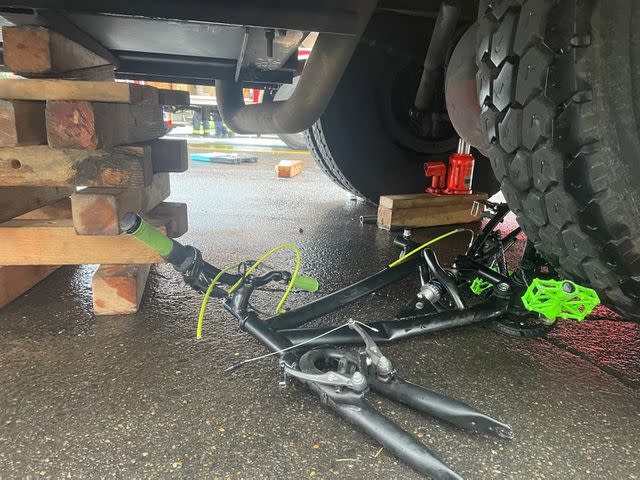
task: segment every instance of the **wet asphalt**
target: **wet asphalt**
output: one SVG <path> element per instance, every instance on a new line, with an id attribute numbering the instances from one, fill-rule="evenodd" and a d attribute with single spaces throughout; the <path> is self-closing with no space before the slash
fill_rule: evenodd
<path id="1" fill-rule="evenodd" d="M 239 360 L 265 353 L 258 343 L 241 332 L 216 301 L 210 305 L 205 320 L 204 339 L 195 341 L 195 327 L 201 296 L 184 288 L 178 275 L 165 265 L 153 267 L 139 313 L 127 316 L 94 318 L 91 309 L 90 277 L 96 266 L 64 267 L 0 312 L 0 479 L 33 478 L 410 479 L 422 478 L 320 405 L 315 396 L 293 382 L 283 391 L 278 389 L 277 363 L 267 358 L 225 375 L 221 370 Z M 512 425 L 516 436 L 512 442 L 468 434 L 371 394 L 371 402 L 430 447 L 466 479 L 640 479 L 640 325 L 617 321 L 602 309 L 599 320 L 579 325 L 567 322 L 546 340 L 523 340 L 505 337 L 482 325 L 459 329 L 382 347 L 404 378 L 460 399 Z M 358 217 L 375 211 L 335 186 L 314 165 L 310 155 L 260 152 L 257 164 L 225 165 L 194 163 L 188 173 L 173 175 L 172 200 L 189 203 L 190 230 L 181 240 L 198 246 L 212 263 L 222 266 L 257 257 L 273 245 L 291 241 L 301 247 L 303 272 L 321 280 L 320 293 L 327 293 L 377 271 L 399 254 L 392 244 L 393 234 L 358 222 Z M 350 317 L 363 321 L 390 318 L 414 296 L 417 280 L 408 279 L 322 320 L 326 325 L 338 325 Z M 305 172 L 292 179 L 276 179 L 273 166 L 281 159 L 302 159 Z M 462 234 L 435 248 L 444 264 L 463 248 L 467 240 Z M 265 292 L 254 301 L 257 308 L 274 309 L 279 293 Z M 445 231 L 444 227 L 413 232 L 418 241 Z M 294 294 L 288 304 L 291 308 L 315 297 L 311 294 Z M 269 264 L 291 268 L 291 258 L 283 253 Z"/>

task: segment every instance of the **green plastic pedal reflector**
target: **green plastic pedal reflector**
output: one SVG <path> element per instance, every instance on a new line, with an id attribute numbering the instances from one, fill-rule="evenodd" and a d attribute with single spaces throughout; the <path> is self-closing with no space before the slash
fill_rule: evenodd
<path id="1" fill-rule="evenodd" d="M 476 277 L 471 284 L 470 289 L 475 295 L 480 295 L 489 289 L 493 288 L 493 284 L 479 277 Z M 498 273 L 498 268 L 494 266 L 490 269 Z M 509 275 L 513 274 L 509 270 Z"/>
<path id="2" fill-rule="evenodd" d="M 593 289 L 581 286 L 567 280 L 558 281 L 554 280 L 543 280 L 535 278 L 521 299 L 527 310 L 541 314 L 552 322 L 559 318 L 582 321 L 601 302 L 597 294 Z"/>
<path id="3" fill-rule="evenodd" d="M 476 277 L 471 284 L 470 289 L 475 295 L 480 295 L 494 286 L 491 283 L 478 277 Z"/>

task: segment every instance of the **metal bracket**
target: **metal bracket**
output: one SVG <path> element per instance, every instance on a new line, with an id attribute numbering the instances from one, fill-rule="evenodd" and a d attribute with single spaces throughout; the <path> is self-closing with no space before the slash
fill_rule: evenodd
<path id="1" fill-rule="evenodd" d="M 349 328 L 355 330 L 362 338 L 365 344 L 365 351 L 369 360 L 376 370 L 381 376 L 387 376 L 393 373 L 394 370 L 391 361 L 385 356 L 381 352 L 378 346 L 363 328 L 352 319 L 349 319 L 348 324 Z"/>
<path id="2" fill-rule="evenodd" d="M 354 372 L 351 376 L 331 371 L 318 374 L 305 373 L 282 364 L 280 365 L 281 373 L 283 370 L 286 374 L 304 381 L 333 386 L 338 387 L 345 387 L 357 392 L 360 392 L 366 389 L 368 384 L 365 377 L 358 371 Z M 279 385 L 283 386 L 283 381 L 281 380 Z"/>

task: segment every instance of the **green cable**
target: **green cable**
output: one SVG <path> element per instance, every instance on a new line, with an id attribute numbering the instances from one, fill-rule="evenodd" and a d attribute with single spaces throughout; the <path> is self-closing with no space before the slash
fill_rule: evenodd
<path id="1" fill-rule="evenodd" d="M 294 283 L 299 271 L 301 258 L 299 250 L 293 243 L 285 243 L 271 249 L 266 253 L 254 264 L 245 272 L 244 277 L 237 281 L 230 289 L 227 293 L 231 294 L 241 284 L 242 280 L 248 276 L 254 269 L 275 252 L 284 248 L 290 248 L 296 253 L 296 263 L 293 274 L 282 298 L 276 308 L 276 314 L 281 313 L 281 308 L 291 291 Z"/>
<path id="2" fill-rule="evenodd" d="M 467 231 L 464 229 L 455 229 L 431 240 L 427 242 L 416 248 L 407 254 L 395 261 L 387 267 L 392 268 L 398 265 L 413 255 L 417 253 L 427 247 L 443 239 L 456 233 Z"/>
<path id="3" fill-rule="evenodd" d="M 199 315 L 198 319 L 197 330 L 197 339 L 201 339 L 202 335 L 203 320 L 206 307 L 211 293 L 214 287 L 217 283 L 221 276 L 229 270 L 237 266 L 237 264 L 225 268 L 218 273 L 209 286 L 204 296 Z"/>
<path id="4" fill-rule="evenodd" d="M 292 243 L 286 243 L 273 248 L 266 253 L 245 272 L 244 276 L 233 285 L 226 293 L 231 294 L 253 270 L 270 256 L 277 251 L 284 248 L 290 248 L 296 253 L 296 263 L 293 274 L 282 298 L 276 308 L 276 313 L 280 313 L 282 306 L 286 300 L 292 289 L 300 268 L 300 253 L 298 248 Z M 222 275 L 239 264 L 237 264 L 225 268 L 218 273 L 209 286 L 204 296 L 200 311 L 198 318 L 197 331 L 197 339 L 200 339 L 202 335 L 203 320 L 206 307 L 212 291 L 215 286 Z"/>

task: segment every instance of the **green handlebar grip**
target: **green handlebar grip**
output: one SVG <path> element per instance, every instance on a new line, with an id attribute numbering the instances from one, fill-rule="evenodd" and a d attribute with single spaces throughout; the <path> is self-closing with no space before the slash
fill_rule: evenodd
<path id="1" fill-rule="evenodd" d="M 299 275 L 295 279 L 293 283 L 293 287 L 302 290 L 313 293 L 317 291 L 319 287 L 319 284 L 316 278 Z"/>
<path id="2" fill-rule="evenodd" d="M 168 256 L 171 252 L 174 246 L 173 240 L 172 240 L 139 216 L 134 214 L 137 218 L 133 219 L 137 223 L 132 229 L 128 229 L 128 233 L 129 233 L 140 241 L 144 243 L 164 257 Z M 133 214 L 127 214 L 128 216 Z"/>

